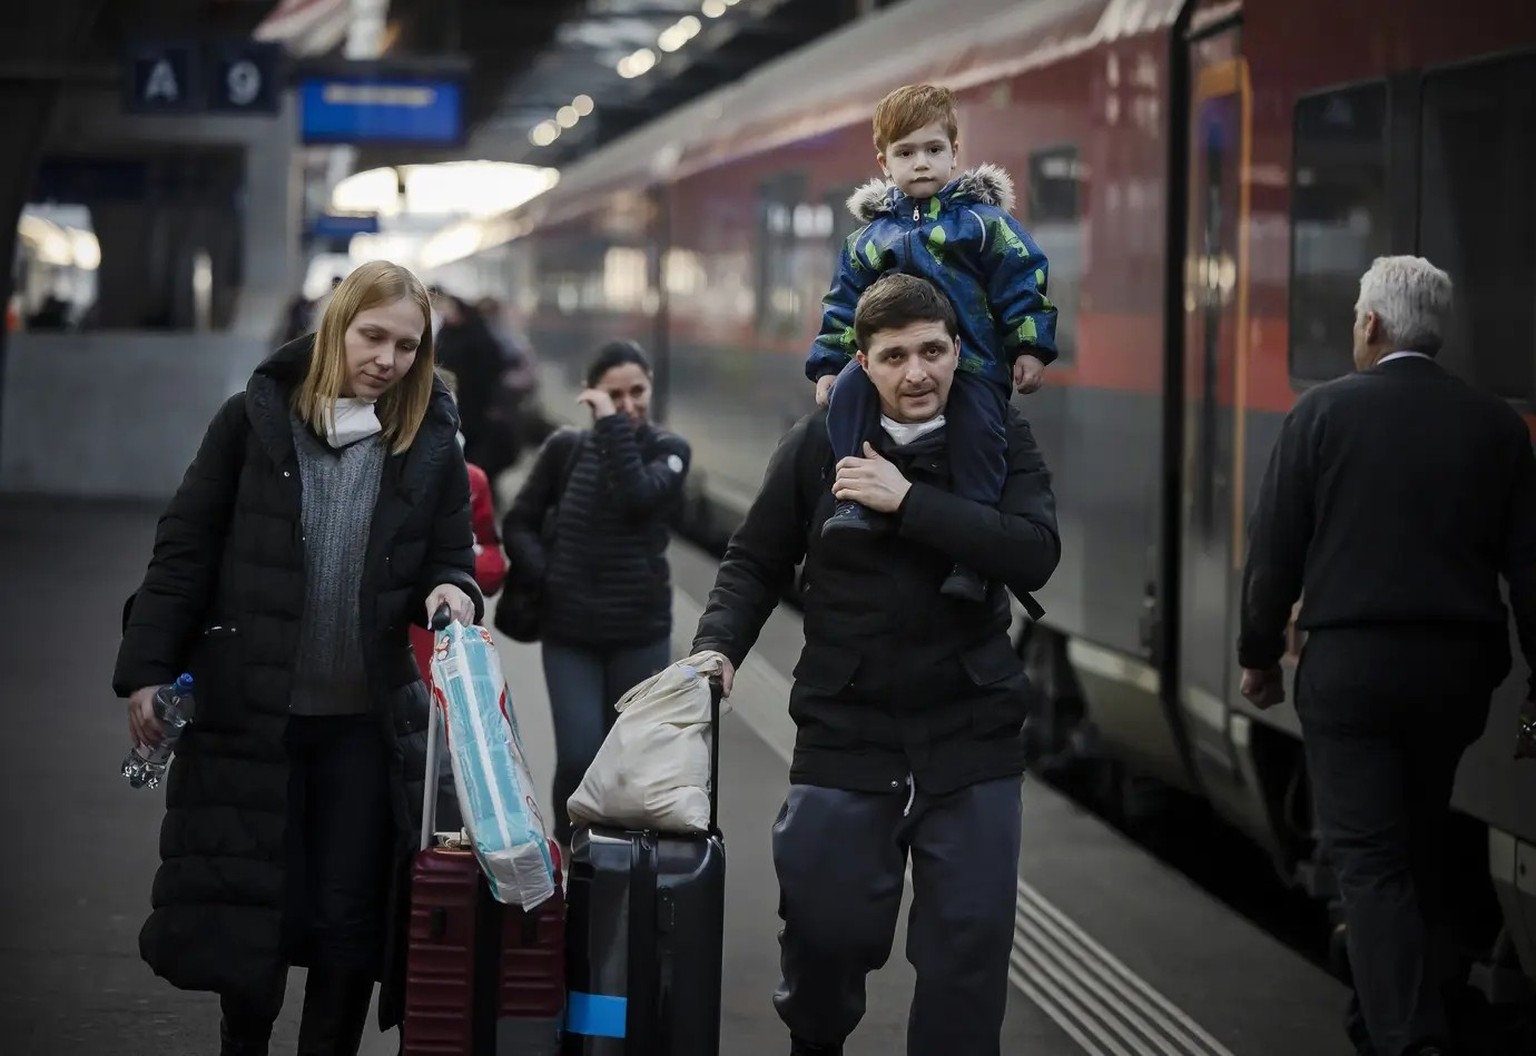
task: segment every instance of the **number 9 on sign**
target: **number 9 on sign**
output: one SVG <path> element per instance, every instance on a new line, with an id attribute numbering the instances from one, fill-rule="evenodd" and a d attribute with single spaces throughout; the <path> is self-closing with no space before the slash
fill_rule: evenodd
<path id="1" fill-rule="evenodd" d="M 230 104 L 237 107 L 248 107 L 261 98 L 263 85 L 261 69 L 251 60 L 239 60 L 229 66 L 226 75 L 227 98 Z"/>

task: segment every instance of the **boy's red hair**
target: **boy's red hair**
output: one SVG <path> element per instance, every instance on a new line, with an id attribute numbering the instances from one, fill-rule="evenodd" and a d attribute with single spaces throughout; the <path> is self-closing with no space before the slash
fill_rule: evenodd
<path id="1" fill-rule="evenodd" d="M 957 142 L 956 98 L 949 89 L 935 85 L 919 84 L 900 87 L 887 95 L 876 106 L 873 117 L 874 144 L 882 154 L 889 144 L 932 122 L 942 122 L 953 147 Z"/>

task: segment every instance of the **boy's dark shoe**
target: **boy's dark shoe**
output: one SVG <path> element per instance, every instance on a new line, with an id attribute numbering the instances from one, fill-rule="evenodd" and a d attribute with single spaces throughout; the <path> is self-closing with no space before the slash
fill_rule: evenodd
<path id="1" fill-rule="evenodd" d="M 947 597 L 980 603 L 986 600 L 987 594 L 986 581 L 974 570 L 957 562 L 941 587 L 940 593 Z"/>
<path id="2" fill-rule="evenodd" d="M 875 531 L 878 527 L 874 513 L 860 503 L 849 501 L 842 501 L 837 504 L 835 510 L 822 526 L 823 538 L 838 532 L 862 531 L 867 532 Z"/>

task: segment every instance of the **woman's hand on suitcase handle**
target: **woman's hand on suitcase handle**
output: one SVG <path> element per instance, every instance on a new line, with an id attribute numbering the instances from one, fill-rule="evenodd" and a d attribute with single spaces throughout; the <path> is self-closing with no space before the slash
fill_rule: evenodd
<path id="1" fill-rule="evenodd" d="M 426 603 L 427 617 L 430 625 L 439 607 L 445 605 L 449 608 L 453 618 L 466 627 L 474 624 L 475 608 L 472 599 L 458 587 L 447 583 L 436 586 L 428 597 Z"/>
<path id="2" fill-rule="evenodd" d="M 136 691 L 130 696 L 128 704 L 128 720 L 130 732 L 135 744 L 145 747 L 152 747 L 159 744 L 164 738 L 164 729 L 154 713 L 154 697 L 160 686 L 146 686 Z"/>

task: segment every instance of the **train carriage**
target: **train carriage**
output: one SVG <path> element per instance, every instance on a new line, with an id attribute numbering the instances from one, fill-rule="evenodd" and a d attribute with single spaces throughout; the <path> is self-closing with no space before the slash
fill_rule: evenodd
<path id="1" fill-rule="evenodd" d="M 1020 637 L 1041 695 L 1031 733 L 1045 755 L 1086 751 L 1201 798 L 1270 854 L 1282 876 L 1323 899 L 1331 890 L 1311 829 L 1298 724 L 1289 704 L 1261 714 L 1240 698 L 1234 646 L 1245 531 L 1272 441 L 1299 391 L 1347 371 L 1358 277 L 1379 253 L 1421 252 L 1454 275 L 1460 310 L 1443 361 L 1528 412 L 1536 377 L 1536 5 L 1498 0 L 1289 0 L 910 0 L 823 38 L 582 158 L 550 193 L 485 225 L 476 255 L 458 263 L 517 306 L 540 354 L 549 408 L 568 407 L 588 352 L 609 336 L 638 336 L 658 355 L 658 408 L 696 453 L 688 527 L 719 541 L 741 516 L 781 432 L 814 404 L 802 369 L 841 242 L 856 224 L 842 203 L 875 170 L 869 118 L 877 98 L 903 82 L 939 81 L 960 95 L 960 163 L 997 162 L 1015 177 L 1018 214 L 1051 259 L 1050 294 L 1060 308 L 1060 356 L 1041 392 L 1021 400 L 1054 472 L 1063 542 L 1062 565 L 1041 597 L 1048 616 Z M 1458 866 L 1464 889 L 1497 894 L 1501 917 L 1480 938 L 1499 970 L 1482 977 L 1500 986 L 1536 970 L 1536 767 L 1511 760 L 1514 718 L 1526 672 L 1518 661 L 1459 777 L 1455 805 L 1478 839 Z"/>

